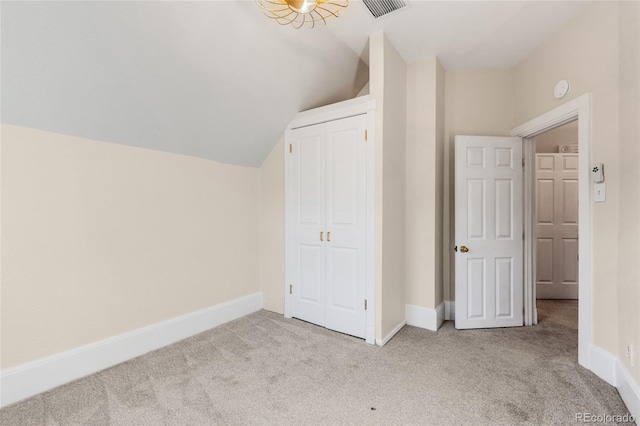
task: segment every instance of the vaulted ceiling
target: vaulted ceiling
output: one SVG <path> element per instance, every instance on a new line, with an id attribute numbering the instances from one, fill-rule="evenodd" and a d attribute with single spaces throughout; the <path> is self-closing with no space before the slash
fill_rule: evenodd
<path id="1" fill-rule="evenodd" d="M 353 51 L 322 26 L 310 31 L 296 31 L 267 19 L 254 2 L 60 2 L 2 3 L 2 122 L 94 139 L 202 157 L 238 165 L 259 166 L 298 111 L 353 97 L 367 82 L 368 70 Z"/>
<path id="2" fill-rule="evenodd" d="M 297 111 L 353 97 L 368 81 L 368 35 L 383 30 L 408 62 L 436 55 L 447 68 L 511 67 L 582 9 L 584 2 L 501 2 L 414 1 L 405 9 L 375 21 L 361 2 L 352 0 L 339 19 L 332 19 L 327 27 L 319 25 L 312 29 L 295 30 L 267 19 L 253 1 L 167 2 L 60 2 L 1 2 L 1 104 L 2 122 L 72 135 L 202 157 L 243 166 L 259 166 Z"/>
<path id="3" fill-rule="evenodd" d="M 524 1 L 520 0 L 498 1 L 457 1 L 405 0 L 407 6 L 375 20 L 362 1 L 351 1 L 351 5 L 343 11 L 335 24 L 330 25 L 329 29 L 348 45 L 368 63 L 368 35 L 382 30 L 408 63 L 436 55 L 446 69 L 475 68 L 510 68 L 518 64 L 536 47 L 564 25 L 587 5 L 588 1 Z"/>

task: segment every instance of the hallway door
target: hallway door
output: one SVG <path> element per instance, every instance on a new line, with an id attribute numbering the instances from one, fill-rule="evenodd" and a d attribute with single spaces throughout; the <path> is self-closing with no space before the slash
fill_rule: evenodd
<path id="1" fill-rule="evenodd" d="M 455 240 L 458 248 L 455 257 L 456 287 L 456 310 L 455 327 L 459 329 L 523 326 L 523 162 L 521 138 L 503 137 L 457 136 L 455 140 Z"/>
<path id="2" fill-rule="evenodd" d="M 536 155 L 537 266 L 537 281 L 536 285 L 537 299 L 578 299 L 578 154 L 545 153 Z"/>

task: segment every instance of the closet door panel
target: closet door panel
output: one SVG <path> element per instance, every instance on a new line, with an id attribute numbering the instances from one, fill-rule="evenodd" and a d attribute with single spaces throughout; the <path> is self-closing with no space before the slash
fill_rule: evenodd
<path id="1" fill-rule="evenodd" d="M 327 282 L 332 285 L 328 290 L 328 296 L 332 299 L 327 302 L 334 309 L 340 309 L 349 312 L 354 312 L 358 310 L 358 300 L 357 287 L 351 284 L 357 281 L 357 273 L 358 253 L 357 249 L 331 246 L 327 252 L 328 260 Z"/>
<path id="2" fill-rule="evenodd" d="M 293 316 L 325 327 L 326 271 L 325 224 L 325 125 L 321 124 L 292 131 L 293 141 L 292 164 L 293 186 L 292 190 L 293 222 L 293 261 L 294 267 Z"/>
<path id="3" fill-rule="evenodd" d="M 364 137 L 366 126 L 366 116 L 358 116 L 326 123 L 326 228 L 327 232 L 326 317 L 326 327 L 341 332 L 364 338 L 365 328 L 365 317 L 364 302 L 365 298 L 366 260 L 366 144 Z"/>

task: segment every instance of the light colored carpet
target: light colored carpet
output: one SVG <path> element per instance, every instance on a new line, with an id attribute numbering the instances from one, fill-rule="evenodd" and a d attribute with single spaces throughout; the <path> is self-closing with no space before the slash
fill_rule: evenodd
<path id="1" fill-rule="evenodd" d="M 265 311 L 259 312 L 22 402 L 0 410 L 0 425 L 131 425 L 302 424 L 418 424 L 422 425 L 485 424 L 575 424 L 575 413 L 612 414 L 628 413 L 616 390 L 577 364 L 577 302 L 539 301 L 540 325 L 533 327 L 464 331 L 455 330 L 452 322 L 446 322 L 438 333 L 407 326 L 383 348 L 367 345 L 360 340 Z"/>

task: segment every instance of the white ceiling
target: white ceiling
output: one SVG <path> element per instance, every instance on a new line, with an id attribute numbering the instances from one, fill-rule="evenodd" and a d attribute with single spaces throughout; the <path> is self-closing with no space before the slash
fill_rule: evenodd
<path id="1" fill-rule="evenodd" d="M 259 166 L 297 112 L 355 96 L 368 80 L 368 68 L 348 47 L 321 25 L 312 31 L 296 31 L 265 18 L 254 2 L 3 2 L 1 6 L 2 53 L 2 122 L 82 137 L 196 156 L 238 165 Z"/>
<path id="2" fill-rule="evenodd" d="M 470 1 L 412 1 L 407 9 L 375 21 L 360 1 L 351 0 L 351 5 L 325 27 L 320 25 L 310 31 L 283 27 L 264 17 L 254 1 L 166 2 L 53 2 L 1 2 L 1 46 L 2 122 L 83 137 L 203 157 L 222 162 L 259 167 L 296 112 L 355 96 L 368 79 L 368 35 L 383 30 L 408 62 L 436 55 L 447 68 L 513 67 L 583 7 L 585 2 L 529 1 Z"/>
<path id="3" fill-rule="evenodd" d="M 370 34 L 383 31 L 408 63 L 436 55 L 446 69 L 471 68 L 511 68 L 524 59 L 531 51 L 575 16 L 589 2 L 581 1 L 459 1 L 404 0 L 409 6 L 375 20 L 361 0 L 351 0 L 349 6 L 341 12 L 340 19 L 332 20 L 328 28 L 349 46 L 368 63 L 368 39 Z"/>

